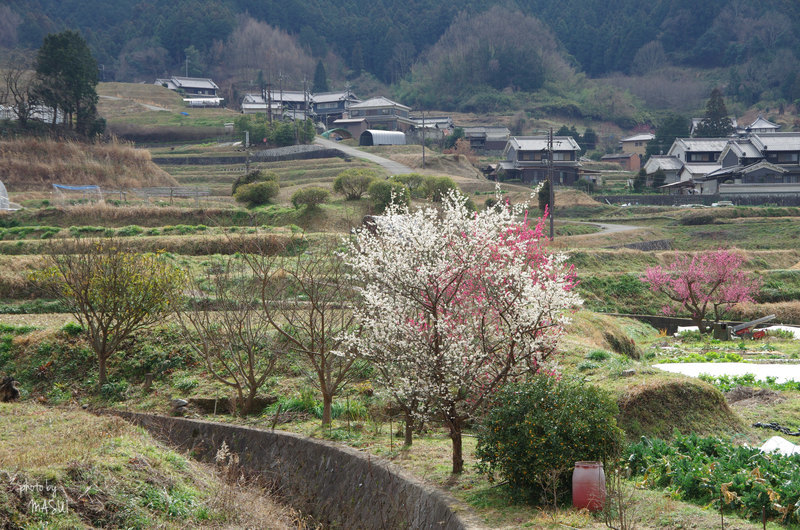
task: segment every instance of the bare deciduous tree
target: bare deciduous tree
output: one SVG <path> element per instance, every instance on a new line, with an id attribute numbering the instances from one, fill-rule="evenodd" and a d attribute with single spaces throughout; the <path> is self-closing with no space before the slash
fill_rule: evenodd
<path id="1" fill-rule="evenodd" d="M 234 71 L 239 78 L 246 81 L 254 81 L 259 70 L 264 71 L 273 84 L 273 91 L 279 90 L 279 72 L 287 80 L 284 84 L 284 90 L 291 86 L 295 91 L 301 84 L 304 76 L 310 76 L 314 69 L 315 62 L 307 52 L 297 43 L 296 39 L 284 31 L 247 16 L 243 16 L 239 18 L 237 27 L 225 45 L 225 52 L 221 54 L 225 60 L 225 64 Z"/>
<path id="2" fill-rule="evenodd" d="M 261 303 L 265 317 L 289 350 L 300 355 L 307 363 L 315 385 L 322 395 L 323 407 L 322 424 L 330 424 L 333 399 L 351 378 L 354 356 L 344 357 L 337 353 L 342 346 L 343 332 L 351 329 L 354 324 L 354 318 L 349 305 L 353 299 L 352 286 L 345 273 L 345 266 L 337 251 L 336 241 L 325 240 L 314 243 L 308 251 L 289 257 L 282 257 L 264 247 L 253 253 L 245 253 L 245 257 L 259 281 Z M 297 246 L 298 241 L 293 241 L 293 246 Z"/>
<path id="3" fill-rule="evenodd" d="M 5 104 L 9 106 L 23 128 L 32 117 L 36 103 L 35 92 L 35 76 L 31 68 L 31 59 L 22 52 L 16 51 L 8 54 L 0 67 L 0 104 Z"/>
<path id="4" fill-rule="evenodd" d="M 179 323 L 186 339 L 202 357 L 208 370 L 216 380 L 234 389 L 237 393 L 239 410 L 243 415 L 252 412 L 254 401 L 258 392 L 272 375 L 280 352 L 276 346 L 271 328 L 253 294 L 257 281 L 250 269 L 239 257 L 229 257 L 222 266 L 213 267 L 193 281 L 191 292 L 196 294 L 205 291 L 206 295 L 200 300 L 189 300 L 187 308 L 179 312 Z"/>

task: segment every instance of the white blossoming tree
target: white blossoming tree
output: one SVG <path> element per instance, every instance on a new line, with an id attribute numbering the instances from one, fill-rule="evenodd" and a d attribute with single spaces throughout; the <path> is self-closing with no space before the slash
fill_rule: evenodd
<path id="1" fill-rule="evenodd" d="M 373 362 L 397 401 L 412 414 L 442 420 L 449 431 L 453 446 L 452 473 L 463 471 L 462 430 L 466 422 L 504 382 L 532 373 L 553 353 L 568 317 L 567 310 L 582 303 L 573 289 L 576 280 L 563 255 L 547 251 L 542 219 L 532 228 L 525 217 L 526 203 L 512 207 L 503 203 L 476 214 L 466 208 L 467 198 L 454 190 L 444 199 L 441 209 L 428 208 L 411 212 L 405 207 L 393 205 L 376 222 L 374 229 L 358 231 L 349 243 L 345 258 L 362 287 L 355 311 L 358 332 L 347 336 L 351 350 Z"/>

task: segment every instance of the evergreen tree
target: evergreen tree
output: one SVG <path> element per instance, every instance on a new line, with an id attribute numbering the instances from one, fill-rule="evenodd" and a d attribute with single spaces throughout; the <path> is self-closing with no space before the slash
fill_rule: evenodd
<path id="1" fill-rule="evenodd" d="M 733 133 L 734 129 L 731 123 L 721 90 L 718 88 L 714 88 L 707 103 L 705 115 L 695 132 L 695 137 L 707 138 L 726 137 Z"/>
<path id="2" fill-rule="evenodd" d="M 354 76 L 359 76 L 364 68 L 363 49 L 360 41 L 356 41 L 353 46 L 351 58 L 351 65 L 353 72 Z"/>
<path id="3" fill-rule="evenodd" d="M 581 140 L 581 144 L 584 149 L 588 151 L 596 149 L 597 141 L 597 135 L 595 131 L 591 128 L 587 128 L 584 133 Z"/>
<path id="4" fill-rule="evenodd" d="M 313 83 L 313 93 L 329 92 L 329 88 L 327 78 L 327 76 L 322 60 L 319 60 L 316 66 Z"/>
<path id="5" fill-rule="evenodd" d="M 655 155 L 666 154 L 676 138 L 684 137 L 688 137 L 690 132 L 689 121 L 686 117 L 675 114 L 669 114 L 657 128 L 654 139 L 650 140 L 646 147 L 646 158 Z"/>
<path id="6" fill-rule="evenodd" d="M 95 87 L 98 83 L 98 68 L 96 60 L 92 55 L 86 42 L 79 32 L 68 30 L 63 32 L 46 36 L 35 60 L 35 67 L 37 78 L 37 95 L 46 106 L 62 111 L 69 119 L 69 126 L 73 127 L 73 117 L 76 117 L 74 125 L 76 131 L 82 134 L 89 132 L 96 118 L 96 105 L 98 98 Z"/>
<path id="7" fill-rule="evenodd" d="M 659 169 L 653 173 L 652 178 L 652 188 L 657 189 L 664 185 L 666 178 L 666 174 L 663 169 Z"/>

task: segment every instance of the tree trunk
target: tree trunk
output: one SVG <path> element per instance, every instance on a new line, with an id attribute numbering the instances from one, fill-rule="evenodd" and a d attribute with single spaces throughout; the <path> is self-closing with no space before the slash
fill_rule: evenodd
<path id="1" fill-rule="evenodd" d="M 405 422 L 404 441 L 404 445 L 408 447 L 412 446 L 413 438 L 413 434 L 414 422 L 412 416 L 407 410 L 405 413 Z"/>
<path id="2" fill-rule="evenodd" d="M 457 474 L 462 473 L 464 465 L 462 447 L 462 435 L 460 426 L 457 421 L 450 425 L 450 435 L 452 442 L 452 448 L 453 452 L 452 457 L 452 473 Z"/>
<path id="3" fill-rule="evenodd" d="M 98 355 L 99 369 L 98 388 L 100 388 L 107 383 L 107 360 L 104 356 Z"/>
<path id="4" fill-rule="evenodd" d="M 322 421 L 323 425 L 330 425 L 332 420 L 331 416 L 332 402 L 332 395 L 326 392 L 323 392 L 323 412 Z"/>
<path id="5" fill-rule="evenodd" d="M 251 413 L 252 412 L 254 400 L 256 395 L 257 389 L 250 389 L 242 407 L 242 414 L 243 416 Z"/>

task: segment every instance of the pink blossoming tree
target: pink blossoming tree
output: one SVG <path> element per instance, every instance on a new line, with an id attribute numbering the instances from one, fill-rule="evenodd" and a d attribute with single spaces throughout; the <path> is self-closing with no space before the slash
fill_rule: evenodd
<path id="1" fill-rule="evenodd" d="M 465 423 L 503 383 L 537 371 L 554 351 L 568 319 L 567 310 L 582 303 L 574 289 L 575 278 L 563 255 L 546 250 L 542 219 L 532 228 L 524 217 L 526 205 L 501 204 L 478 213 L 469 212 L 464 195 L 454 191 L 444 198 L 441 209 L 428 208 L 410 212 L 407 207 L 392 205 L 376 222 L 375 231 L 360 230 L 350 242 L 345 258 L 353 270 L 353 278 L 360 283 L 360 300 L 354 311 L 359 330 L 348 336 L 349 349 L 377 365 L 382 381 L 409 415 L 422 419 L 440 419 L 448 429 L 453 448 L 452 472 L 463 471 L 462 432 Z"/>
<path id="2" fill-rule="evenodd" d="M 708 333 L 711 328 L 704 323 L 712 314 L 715 321 L 719 321 L 734 305 L 751 301 L 760 288 L 760 280 L 742 269 L 743 259 L 738 255 L 728 250 L 720 249 L 713 252 L 701 252 L 691 257 L 679 256 L 669 267 L 653 267 L 646 270 L 642 280 L 650 285 L 651 291 L 664 293 L 673 303 L 663 309 L 666 314 L 672 314 L 678 311 L 688 311 L 693 322 L 702 333 Z"/>

